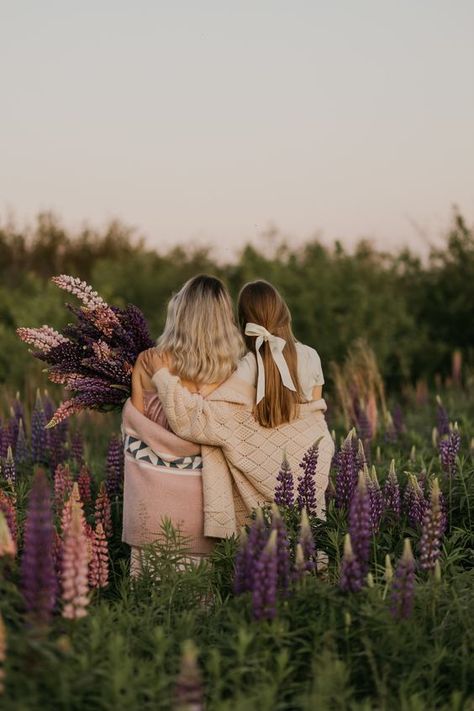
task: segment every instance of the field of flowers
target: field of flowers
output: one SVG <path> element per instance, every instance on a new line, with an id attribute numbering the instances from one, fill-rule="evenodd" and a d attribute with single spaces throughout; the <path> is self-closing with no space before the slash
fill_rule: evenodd
<path id="1" fill-rule="evenodd" d="M 405 392 L 403 405 L 393 404 L 390 416 L 375 436 L 362 417 L 349 433 L 341 417 L 330 414 L 337 445 L 327 497 L 327 521 L 314 517 L 314 469 L 317 459 L 317 444 L 307 454 L 298 472 L 282 463 L 273 507 L 255 513 L 253 523 L 239 539 L 220 542 L 210 561 L 194 566 L 186 559 L 186 541 L 165 521 L 160 540 L 147 550 L 142 576 L 131 581 L 127 547 L 121 543 L 121 499 L 123 466 L 117 413 L 85 412 L 45 430 L 58 404 L 47 392 L 27 393 L 24 398 L 4 395 L 0 442 L 0 708 L 5 709 L 214 709 L 218 710 L 329 709 L 474 709 L 474 451 L 474 406 L 472 384 L 440 388 L 442 400 L 425 392 Z"/>

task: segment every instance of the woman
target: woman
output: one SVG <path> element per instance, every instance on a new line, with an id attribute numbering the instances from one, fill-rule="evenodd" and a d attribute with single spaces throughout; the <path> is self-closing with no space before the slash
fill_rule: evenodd
<path id="1" fill-rule="evenodd" d="M 211 552 L 214 540 L 204 536 L 201 447 L 176 435 L 170 430 L 158 396 L 144 366 L 146 352 L 138 357 L 132 373 L 132 396 L 124 406 L 122 423 L 125 445 L 125 463 L 123 540 L 132 546 L 132 571 L 137 571 L 140 547 L 159 537 L 163 517 L 167 517 L 190 541 L 190 554 L 195 558 Z M 187 389 L 202 396 L 209 394 L 232 374 L 244 350 L 243 342 L 235 323 L 231 299 L 225 287 L 219 279 L 210 276 L 200 275 L 188 281 L 169 303 L 165 330 L 153 351 L 161 356 L 173 369 Z"/>
<path id="2" fill-rule="evenodd" d="M 248 314 L 244 306 L 244 297 L 240 295 L 241 325 L 248 338 L 248 346 L 254 349 L 257 366 L 251 378 L 245 360 L 226 382 L 206 394 L 191 392 L 184 387 L 171 359 L 165 359 L 152 348 L 142 356 L 149 375 L 157 390 L 164 411 L 172 429 L 181 437 L 201 443 L 203 456 L 204 504 L 207 490 L 222 507 L 220 521 L 213 520 L 210 511 L 205 518 L 205 531 L 214 530 L 213 535 L 225 536 L 236 532 L 250 511 L 257 506 L 273 500 L 276 479 L 284 451 L 295 473 L 308 448 L 319 440 L 316 480 L 318 516 L 324 516 L 324 498 L 334 446 L 324 418 L 326 404 L 321 397 L 322 371 L 315 375 L 315 363 L 320 363 L 316 352 L 307 365 L 299 358 L 291 328 L 290 312 L 276 290 L 272 288 L 261 290 L 265 298 L 248 300 Z M 257 322 L 249 322 L 250 313 Z"/>

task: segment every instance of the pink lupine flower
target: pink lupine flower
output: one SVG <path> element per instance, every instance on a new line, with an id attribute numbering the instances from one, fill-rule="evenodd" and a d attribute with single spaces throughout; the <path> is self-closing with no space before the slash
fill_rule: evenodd
<path id="1" fill-rule="evenodd" d="M 91 477 L 89 468 L 84 464 L 81 468 L 77 482 L 78 484 L 80 496 L 81 500 L 86 504 L 91 503 Z"/>
<path id="2" fill-rule="evenodd" d="M 83 410 L 85 408 L 74 398 L 72 398 L 60 404 L 53 417 L 47 424 L 46 427 L 49 428 L 54 427 L 72 415 L 77 413 Z"/>
<path id="3" fill-rule="evenodd" d="M 53 328 L 47 325 L 43 325 L 41 328 L 25 328 L 23 327 L 15 329 L 17 334 L 21 340 L 34 347 L 40 351 L 46 353 L 53 348 L 63 343 L 67 343 L 68 339 Z"/>
<path id="4" fill-rule="evenodd" d="M 14 539 L 12 535 L 4 513 L 0 509 L 0 557 L 7 555 L 15 557 L 16 553 L 16 544 Z"/>
<path id="5" fill-rule="evenodd" d="M 51 281 L 60 288 L 74 295 L 88 308 L 92 309 L 100 307 L 107 307 L 108 305 L 91 286 L 77 277 L 73 277 L 68 275 L 63 274 L 61 275 L 52 277 Z"/>
<path id="6" fill-rule="evenodd" d="M 70 523 L 74 506 L 79 508 L 82 523 L 85 528 L 85 519 L 83 509 L 83 503 L 82 503 L 77 482 L 74 482 L 72 486 L 71 492 L 69 497 L 64 504 L 61 515 L 61 529 L 64 534 L 68 528 Z"/>
<path id="7" fill-rule="evenodd" d="M 62 597 L 64 604 L 62 615 L 68 619 L 78 619 L 87 615 L 86 608 L 90 601 L 89 597 L 88 574 L 88 546 L 83 524 L 81 509 L 77 502 L 73 502 L 70 522 L 65 534 L 62 555 Z"/>
<path id="8" fill-rule="evenodd" d="M 89 583 L 92 588 L 102 588 L 108 585 L 109 564 L 108 543 L 101 523 L 99 522 L 96 527 L 95 531 L 92 531 L 92 551 L 89 569 Z"/>
<path id="9" fill-rule="evenodd" d="M 112 534 L 112 523 L 111 506 L 104 482 L 101 482 L 95 505 L 95 518 L 96 524 L 101 523 L 106 536 L 108 539 Z"/>
<path id="10" fill-rule="evenodd" d="M 110 346 L 103 340 L 98 341 L 93 343 L 92 348 L 98 360 L 108 360 L 114 358 L 113 352 Z"/>

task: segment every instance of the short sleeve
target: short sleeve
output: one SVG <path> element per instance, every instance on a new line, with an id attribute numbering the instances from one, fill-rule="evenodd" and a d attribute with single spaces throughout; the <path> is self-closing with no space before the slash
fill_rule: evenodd
<path id="1" fill-rule="evenodd" d="M 307 347 L 307 359 L 306 370 L 308 378 L 311 379 L 312 387 L 317 386 L 323 385 L 325 381 L 322 369 L 321 362 L 320 358 L 316 350 L 310 347 Z"/>

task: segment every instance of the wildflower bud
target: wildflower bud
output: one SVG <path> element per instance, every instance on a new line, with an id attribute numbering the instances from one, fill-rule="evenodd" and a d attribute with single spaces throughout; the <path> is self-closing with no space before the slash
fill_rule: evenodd
<path id="1" fill-rule="evenodd" d="M 376 450 L 376 461 L 377 463 L 381 463 L 382 459 L 381 453 L 381 449 L 379 445 L 377 445 Z"/>
<path id="2" fill-rule="evenodd" d="M 441 582 L 442 576 L 440 563 L 438 558 L 435 563 L 434 572 L 434 579 L 437 583 Z"/>
<path id="3" fill-rule="evenodd" d="M 195 645 L 190 639 L 183 643 L 180 670 L 176 682 L 174 692 L 174 699 L 175 703 L 173 707 L 178 710 L 194 710 L 199 711 L 204 709 L 204 692 L 201 674 L 198 663 L 198 651 Z"/>
<path id="4" fill-rule="evenodd" d="M 385 564 L 384 579 L 389 585 L 393 578 L 393 569 L 390 556 L 389 554 L 386 554 L 385 559 Z"/>
<path id="5" fill-rule="evenodd" d="M 373 576 L 371 572 L 370 571 L 367 575 L 367 586 L 370 588 L 374 588 L 374 580 Z"/>
<path id="6" fill-rule="evenodd" d="M 434 448 L 437 448 L 438 444 L 438 432 L 437 427 L 433 427 L 432 432 L 432 444 Z"/>
<path id="7" fill-rule="evenodd" d="M 417 446 L 413 445 L 410 451 L 410 456 L 409 454 L 410 461 L 416 461 L 416 447 Z"/>
<path id="8" fill-rule="evenodd" d="M 336 433 L 334 429 L 332 429 L 331 432 L 331 437 L 333 440 L 335 444 L 336 442 Z"/>

